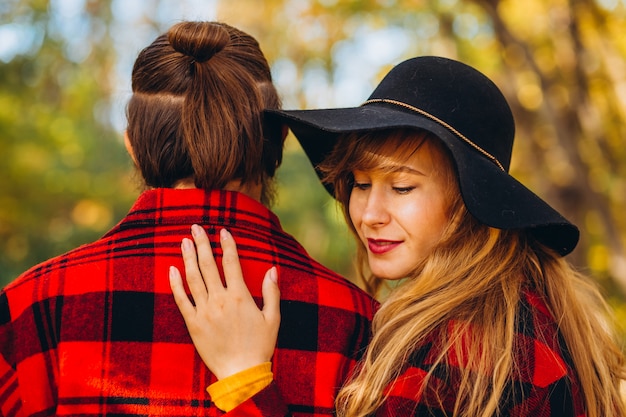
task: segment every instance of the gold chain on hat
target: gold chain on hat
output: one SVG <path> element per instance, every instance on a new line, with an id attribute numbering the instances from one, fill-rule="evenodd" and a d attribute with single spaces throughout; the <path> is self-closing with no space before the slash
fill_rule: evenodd
<path id="1" fill-rule="evenodd" d="M 400 101 L 389 99 L 371 99 L 364 102 L 362 105 L 373 103 L 385 103 L 397 105 L 416 112 L 433 120 L 447 128 L 471 146 L 493 162 L 503 171 L 505 171 L 504 167 L 498 160 L 498 159 L 477 145 L 449 124 L 433 115 L 421 109 Z"/>

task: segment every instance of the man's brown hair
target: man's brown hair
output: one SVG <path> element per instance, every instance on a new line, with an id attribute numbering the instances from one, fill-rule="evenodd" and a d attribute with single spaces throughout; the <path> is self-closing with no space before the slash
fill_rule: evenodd
<path id="1" fill-rule="evenodd" d="M 136 162 L 148 187 L 174 187 L 178 181 L 190 178 L 199 189 L 221 189 L 231 180 L 238 180 L 242 183 L 260 183 L 264 184 L 262 201 L 267 204 L 271 198 L 271 180 L 282 160 L 283 135 L 279 129 L 272 131 L 263 128 L 262 111 L 266 108 L 280 108 L 281 103 L 272 81 L 269 65 L 256 40 L 249 35 L 224 23 L 214 22 L 181 22 L 172 27 L 139 53 L 132 72 L 132 95 L 127 108 L 128 126 L 127 131 Z"/>

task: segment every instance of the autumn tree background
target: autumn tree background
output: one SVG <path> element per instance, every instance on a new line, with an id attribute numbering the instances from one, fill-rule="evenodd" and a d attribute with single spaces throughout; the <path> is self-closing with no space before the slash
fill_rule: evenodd
<path id="1" fill-rule="evenodd" d="M 138 2 L 90 0 L 4 0 L 0 6 L 0 251 L 0 286 L 6 284 L 32 265 L 99 237 L 123 217 L 141 189 L 123 148 L 124 106 L 129 96 L 131 64 L 139 50 L 174 23 L 182 19 L 223 20 L 256 36 L 268 58 L 286 109 L 360 105 L 390 67 L 411 56 L 432 54 L 458 59 L 482 70 L 500 86 L 514 110 L 517 129 L 511 172 L 582 228 L 581 242 L 568 260 L 598 279 L 622 323 L 626 323 L 626 40 L 626 0 L 239 0 L 155 0 Z M 352 261 L 353 244 L 337 208 L 322 188 L 293 136 L 289 138 L 280 175 L 280 198 L 275 208 L 285 228 L 297 237 L 314 257 L 349 277 L 353 276 Z"/>

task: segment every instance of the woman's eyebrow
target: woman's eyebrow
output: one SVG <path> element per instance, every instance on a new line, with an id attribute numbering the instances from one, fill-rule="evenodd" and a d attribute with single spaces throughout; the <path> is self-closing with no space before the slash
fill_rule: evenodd
<path id="1" fill-rule="evenodd" d="M 390 173 L 406 173 L 423 176 L 426 175 L 423 171 L 406 165 L 401 165 L 389 164 L 391 165 L 386 165 L 379 167 L 382 171 Z"/>

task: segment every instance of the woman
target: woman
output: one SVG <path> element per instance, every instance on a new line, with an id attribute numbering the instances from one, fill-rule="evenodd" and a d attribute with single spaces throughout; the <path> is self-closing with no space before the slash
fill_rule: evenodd
<path id="1" fill-rule="evenodd" d="M 303 410 L 303 414 L 332 415 L 335 394 L 362 353 L 368 337 L 374 302 L 366 293 L 311 259 L 301 245 L 283 230 L 277 217 L 269 209 L 276 169 L 281 163 L 285 130 L 263 128 L 263 109 L 281 106 L 267 61 L 254 37 L 221 22 L 179 22 L 139 52 L 132 71 L 132 95 L 127 110 L 126 144 L 146 187 L 128 213 L 113 229 L 100 239 L 32 268 L 0 292 L 0 416 L 97 415 L 204 416 L 218 413 L 207 399 L 206 386 L 222 375 L 219 369 L 212 375 L 201 362 L 171 296 L 166 274 L 161 265 L 182 264 L 179 254 L 180 241 L 188 235 L 192 222 L 212 231 L 227 226 L 241 243 L 241 261 L 251 293 L 260 295 L 263 272 L 276 266 L 285 307 L 275 370 L 280 382 L 292 387 L 283 398 L 286 405 Z M 312 381 L 322 368 L 333 375 L 298 388 L 298 381 Z M 317 336 L 301 340 L 298 329 L 305 324 Z M 332 314 L 336 326 L 329 329 L 317 315 Z M 336 303 L 328 302 L 331 293 L 336 297 Z M 256 356 L 250 356 L 250 365 L 256 364 Z"/>
<path id="2" fill-rule="evenodd" d="M 372 339 L 358 371 L 339 393 L 336 405 L 339 416 L 461 415 L 466 416 L 625 416 L 624 405 L 618 389 L 626 376 L 623 359 L 606 316 L 608 309 L 596 287 L 563 259 L 577 244 L 579 231 L 560 214 L 508 174 L 515 126 L 509 106 L 498 88 L 480 72 L 457 61 L 436 57 L 419 57 L 400 63 L 385 77 L 367 101 L 359 108 L 296 111 L 270 111 L 270 117 L 291 127 L 330 192 L 342 206 L 348 223 L 358 241 L 358 254 L 368 289 L 379 290 L 381 280 L 404 280 L 384 302 L 374 318 Z M 276 388 L 270 384 L 230 412 L 236 415 L 252 409 L 256 415 L 275 415 L 264 398 Z M 193 247 L 183 251 L 188 276 L 199 279 Z M 206 263 L 202 268 L 204 280 L 216 283 L 220 275 Z M 200 261 L 211 257 L 209 248 L 198 239 Z M 242 386 L 250 376 L 244 371 L 229 378 Z M 224 251 L 234 257 L 234 243 L 224 240 Z M 238 271 L 226 268 L 229 282 L 238 280 Z M 197 350 L 215 349 L 218 343 L 196 344 Z M 191 335 L 195 341 L 207 328 L 199 325 Z M 229 320 L 247 320 L 233 315 Z M 225 354 L 224 361 L 237 359 Z M 265 313 L 276 306 L 266 305 Z M 206 291 L 193 296 L 206 297 Z M 268 337 L 259 333 L 259 341 Z"/>

